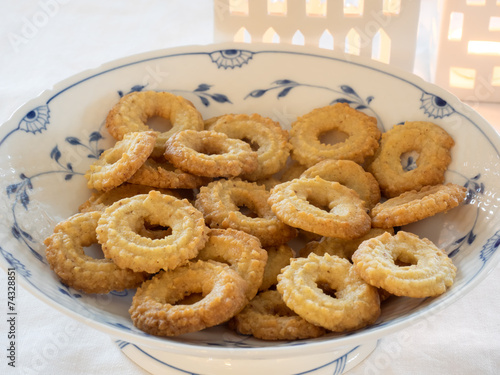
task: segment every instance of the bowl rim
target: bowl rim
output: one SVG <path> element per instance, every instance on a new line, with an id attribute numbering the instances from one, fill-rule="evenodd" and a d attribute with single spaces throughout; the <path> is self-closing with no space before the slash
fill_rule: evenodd
<path id="1" fill-rule="evenodd" d="M 269 346 L 245 348 L 212 347 L 169 340 L 162 337 L 142 336 L 124 331 L 90 319 L 58 303 L 44 294 L 22 277 L 18 279 L 20 285 L 38 299 L 66 315 L 114 338 L 129 341 L 134 344 L 155 349 L 183 353 L 188 349 L 191 355 L 206 354 L 217 357 L 225 356 L 229 353 L 237 358 L 244 357 L 249 354 L 267 358 L 278 355 L 285 357 L 303 353 L 306 348 L 323 352 L 338 347 L 356 346 L 368 341 L 376 340 L 402 329 L 441 311 L 467 294 L 487 277 L 500 261 L 500 254 L 494 254 L 477 275 L 458 291 L 447 296 L 441 301 L 422 312 L 412 312 L 403 319 L 371 331 L 361 331 L 360 335 L 356 334 L 314 342 L 309 341 L 290 346 Z M 500 136 L 484 117 L 467 104 L 462 102 L 456 95 L 410 72 L 364 57 L 350 55 L 346 53 L 328 50 L 312 46 L 301 46 L 284 44 L 246 43 L 225 42 L 201 45 L 196 44 L 166 48 L 138 53 L 111 60 L 93 68 L 87 69 L 61 80 L 50 88 L 43 91 L 17 108 L 3 124 L 10 122 L 16 116 L 22 114 L 24 109 L 44 97 L 78 83 L 84 79 L 121 67 L 138 63 L 142 61 L 195 51 L 200 52 L 210 52 L 234 49 L 239 50 L 279 52 L 319 56 L 349 62 L 369 69 L 373 69 L 406 81 L 423 89 L 429 89 L 445 98 L 455 106 L 460 106 L 461 110 L 467 113 L 467 118 L 472 122 L 482 124 L 480 130 L 488 138 L 494 137 L 495 148 L 500 149 Z M 5 257 L 1 257 L 0 267 L 7 271 L 9 265 Z M 0 134 L 7 132 L 0 127 Z"/>

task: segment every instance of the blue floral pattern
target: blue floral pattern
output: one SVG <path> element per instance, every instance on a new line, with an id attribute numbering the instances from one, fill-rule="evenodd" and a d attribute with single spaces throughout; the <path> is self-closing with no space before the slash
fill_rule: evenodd
<path id="1" fill-rule="evenodd" d="M 49 156 L 59 168 L 55 170 L 44 171 L 31 176 L 27 176 L 23 173 L 19 173 L 19 182 L 9 184 L 6 188 L 6 195 L 13 200 L 12 204 L 10 208 L 12 214 L 13 220 L 11 228 L 11 233 L 14 238 L 23 243 L 40 262 L 45 263 L 44 257 L 35 249 L 35 243 L 32 235 L 22 228 L 22 226 L 17 217 L 16 213 L 19 205 L 26 211 L 29 211 L 30 197 L 30 192 L 34 189 L 33 180 L 44 176 L 56 174 L 64 174 L 64 180 L 69 181 L 76 175 L 83 175 L 83 172 L 75 172 L 71 163 L 67 162 L 62 162 L 62 153 L 57 145 L 52 148 Z M 103 150 L 98 147 L 99 140 L 104 139 L 99 132 L 95 131 L 90 134 L 89 138 L 88 145 L 82 143 L 78 137 L 67 137 L 66 142 L 73 146 L 78 146 L 88 150 L 87 158 L 97 159 Z"/>
<path id="2" fill-rule="evenodd" d="M 195 89 L 191 91 L 187 90 L 183 90 L 171 88 L 166 91 L 186 96 L 188 95 L 192 95 L 196 96 L 205 107 L 210 107 L 211 101 L 219 103 L 227 103 L 232 104 L 227 95 L 219 93 L 211 93 L 210 90 L 214 86 L 206 83 L 200 83 Z M 148 85 L 134 85 L 128 92 L 124 94 L 124 92 L 120 90 L 118 92 L 119 96 L 122 97 L 127 94 L 134 92 L 138 92 L 144 90 Z"/>
<path id="3" fill-rule="evenodd" d="M 36 274 L 23 259 L 36 258 L 40 263 L 45 263 L 41 245 L 34 240 L 35 236 L 22 219 L 20 213 L 35 214 L 33 207 L 33 193 L 37 186 L 56 175 L 63 175 L 64 185 L 85 173 L 74 166 L 69 157 L 69 150 L 79 149 L 92 163 L 102 152 L 101 143 L 103 136 L 96 125 L 88 136 L 70 132 L 59 144 L 54 144 L 50 135 L 58 114 L 57 105 L 51 101 L 76 88 L 82 83 L 120 69 L 154 59 L 172 60 L 180 57 L 197 58 L 200 65 L 206 62 L 212 70 L 233 74 L 244 71 L 251 64 L 259 64 L 259 57 L 275 53 L 271 50 L 255 52 L 239 49 L 219 49 L 211 51 L 150 57 L 117 67 L 109 68 L 55 91 L 50 98 L 41 97 L 32 103 L 32 107 L 14 121 L 5 124 L 0 143 L 0 148 L 5 147 L 12 135 L 28 137 L 36 136 L 48 148 L 39 157 L 42 171 L 31 168 L 30 172 L 16 168 L 14 177 L 4 182 L 3 191 L 9 217 L 7 223 L 9 240 L 12 244 L 1 244 L 0 255 L 10 267 L 15 267 L 19 274 L 38 291 L 55 301 L 63 300 L 76 313 L 96 320 L 119 331 L 126 330 L 129 334 L 149 336 L 122 319 L 115 319 L 86 304 L 88 296 L 77 292 L 61 283 L 47 292 L 37 283 Z M 246 82 L 240 91 L 240 97 L 233 92 L 229 93 L 219 89 L 218 82 L 208 75 L 185 86 L 169 87 L 169 91 L 190 97 L 201 104 L 201 108 L 211 111 L 220 108 L 227 113 L 240 108 L 236 105 L 242 105 L 246 108 L 257 108 L 271 98 L 293 103 L 294 96 L 304 90 L 319 92 L 328 103 L 346 103 L 377 118 L 381 127 L 384 128 L 383 118 L 379 105 L 384 98 L 380 93 L 370 92 L 363 94 L 363 89 L 342 76 L 335 83 L 321 85 L 313 84 L 307 78 L 301 79 L 276 72 L 276 76 L 271 79 Z M 468 192 L 465 204 L 476 208 L 474 220 L 452 244 L 449 254 L 453 258 L 465 248 L 470 250 L 472 244 L 479 249 L 474 255 L 477 262 L 476 273 L 467 282 L 472 281 L 486 265 L 492 264 L 500 244 L 500 230 L 492 234 L 479 226 L 483 213 L 475 202 L 496 188 L 483 172 L 466 175 L 455 172 L 463 180 Z M 443 98 L 411 82 L 407 82 L 418 94 L 419 99 L 415 100 L 414 111 L 430 119 L 443 119 L 455 116 L 470 122 L 475 130 L 481 127 Z M 251 348 L 257 346 L 249 337 L 241 335 L 230 338 L 207 340 L 202 345 L 238 348 Z M 149 85 L 133 85 L 142 78 L 137 77 L 126 85 L 108 88 L 108 95 L 121 97 L 128 93 L 147 89 Z M 334 359 L 328 366 L 331 373 L 339 374 L 344 370 L 346 357 Z M 112 298 L 125 302 L 132 297 L 129 291 L 112 293 Z M 415 167 L 415 159 L 411 156 L 406 159 L 405 169 L 410 170 Z M 391 321 L 381 321 L 371 329 L 389 326 Z M 308 344 L 307 340 L 298 343 L 283 343 L 284 346 Z M 486 142 L 498 153 L 496 144 L 486 138 Z M 420 311 L 416 308 L 407 315 L 418 315 Z M 314 59 L 316 55 L 303 53 L 302 55 Z M 321 56 L 324 61 L 337 58 Z M 128 343 L 121 341 L 119 347 L 126 347 Z M 279 51 L 280 57 L 287 54 L 283 51 Z M 337 336 L 345 337 L 351 334 Z"/>
<path id="4" fill-rule="evenodd" d="M 421 107 L 428 116 L 436 119 L 440 119 L 451 115 L 455 113 L 454 108 L 443 99 L 437 95 L 433 94 L 423 91 L 422 95 L 420 100 L 422 104 Z"/>
<path id="5" fill-rule="evenodd" d="M 288 96 L 293 89 L 301 87 L 323 90 L 336 94 L 335 98 L 331 100 L 329 104 L 342 103 L 346 103 L 358 110 L 366 110 L 376 117 L 379 125 L 381 129 L 385 129 L 383 123 L 380 117 L 374 110 L 370 108 L 370 103 L 374 100 L 374 96 L 369 96 L 363 99 L 356 91 L 354 88 L 349 85 L 345 84 L 340 85 L 336 88 L 332 88 L 324 86 L 313 85 L 305 83 L 300 83 L 290 79 L 282 79 L 272 82 L 270 87 L 252 90 L 245 98 L 260 98 L 271 91 L 277 91 L 276 97 L 279 99 Z"/>
<path id="6" fill-rule="evenodd" d="M 223 50 L 220 50 L 209 53 L 211 60 L 216 64 L 218 68 L 228 69 L 241 68 L 244 64 L 248 64 L 248 63 L 253 57 L 254 53 L 250 51 L 246 50 L 236 49 L 227 49 Z"/>

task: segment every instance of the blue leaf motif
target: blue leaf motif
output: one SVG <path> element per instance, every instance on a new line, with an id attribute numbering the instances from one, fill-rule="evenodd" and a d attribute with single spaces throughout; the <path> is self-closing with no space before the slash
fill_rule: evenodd
<path id="1" fill-rule="evenodd" d="M 15 184 L 12 184 L 7 186 L 6 191 L 8 196 L 10 196 L 12 194 L 16 193 L 20 185 L 19 183 Z"/>
<path id="2" fill-rule="evenodd" d="M 288 87 L 286 88 L 279 92 L 279 93 L 277 97 L 280 98 L 285 97 L 290 92 L 293 87 Z"/>
<path id="3" fill-rule="evenodd" d="M 348 94 L 355 95 L 353 96 L 359 97 L 359 96 L 352 87 L 351 87 L 347 85 L 341 85 L 340 87 L 342 91 Z"/>
<path id="4" fill-rule="evenodd" d="M 468 236 L 467 241 L 467 242 L 469 245 L 473 243 L 476 238 L 476 235 L 471 231 Z"/>
<path id="5" fill-rule="evenodd" d="M 80 140 L 78 138 L 74 137 L 67 137 L 66 140 L 69 144 L 74 145 L 80 145 L 82 144 Z"/>
<path id="6" fill-rule="evenodd" d="M 453 242 L 455 244 L 457 244 L 463 242 L 467 236 L 468 235 L 461 237 Z"/>
<path id="7" fill-rule="evenodd" d="M 273 82 L 274 84 L 281 85 L 288 85 L 292 84 L 296 85 L 297 83 L 297 82 L 287 79 L 281 79 L 283 80 L 278 80 Z"/>
<path id="8" fill-rule="evenodd" d="M 24 238 L 25 238 L 30 241 L 33 241 L 33 237 L 28 233 L 26 231 L 20 230 Z"/>
<path id="9" fill-rule="evenodd" d="M 61 293 L 67 296 L 71 297 L 71 294 L 67 291 L 61 288 L 58 288 Z"/>
<path id="10" fill-rule="evenodd" d="M 89 141 L 91 142 L 100 141 L 98 140 L 103 139 L 103 137 L 100 132 L 95 131 L 91 133 L 89 137 Z"/>
<path id="11" fill-rule="evenodd" d="M 11 232 L 14 238 L 19 239 L 21 236 L 21 234 L 19 230 L 16 225 L 12 226 L 11 231 Z"/>
<path id="12" fill-rule="evenodd" d="M 28 210 L 28 206 L 30 202 L 29 196 L 28 195 L 26 191 L 23 191 L 20 196 L 20 200 L 23 206 L 26 210 Z"/>
<path id="13" fill-rule="evenodd" d="M 255 90 L 251 92 L 250 92 L 249 96 L 253 97 L 254 98 L 258 98 L 264 95 L 267 91 L 268 90 Z"/>
<path id="14" fill-rule="evenodd" d="M 58 161 L 59 160 L 61 156 L 61 152 L 59 150 L 57 146 L 55 146 L 52 150 L 50 154 L 50 157 L 56 161 Z"/>
<path id="15" fill-rule="evenodd" d="M 352 102 L 354 101 L 343 98 L 338 98 L 331 102 L 331 104 L 338 103 L 345 103 L 349 104 L 354 103 Z"/>
<path id="16" fill-rule="evenodd" d="M 202 96 L 199 97 L 203 105 L 204 104 L 205 106 L 209 106 L 209 104 L 210 104 L 208 99 L 204 97 L 200 97 Z"/>
<path id="17" fill-rule="evenodd" d="M 193 91 L 196 92 L 201 92 L 208 91 L 210 89 L 211 85 L 205 84 L 201 84 Z"/>
<path id="18" fill-rule="evenodd" d="M 136 92 L 141 91 L 145 88 L 145 85 L 134 85 L 131 89 L 130 91 L 132 92 Z"/>
<path id="19" fill-rule="evenodd" d="M 215 94 L 211 96 L 213 100 L 214 100 L 219 103 L 230 103 L 230 101 L 226 95 L 220 94 Z"/>

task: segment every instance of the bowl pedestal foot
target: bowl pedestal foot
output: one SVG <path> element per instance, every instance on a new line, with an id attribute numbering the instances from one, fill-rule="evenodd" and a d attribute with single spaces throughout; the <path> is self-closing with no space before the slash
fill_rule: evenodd
<path id="1" fill-rule="evenodd" d="M 244 360 L 231 355 L 231 350 L 227 350 L 228 358 L 219 355 L 210 357 L 210 353 L 197 356 L 193 356 L 144 347 L 140 347 L 134 344 L 119 340 L 115 342 L 126 356 L 142 368 L 153 375 L 178 375 L 182 374 L 197 375 L 209 375 L 213 374 L 222 375 L 229 374 L 248 375 L 253 374 L 292 375 L 303 375 L 307 374 L 316 375 L 338 375 L 346 373 L 368 357 L 377 346 L 377 340 L 353 347 L 341 347 L 325 353 L 297 355 L 279 358 L 279 354 L 265 358 L 252 357 L 251 350 L 248 350 L 248 355 Z"/>

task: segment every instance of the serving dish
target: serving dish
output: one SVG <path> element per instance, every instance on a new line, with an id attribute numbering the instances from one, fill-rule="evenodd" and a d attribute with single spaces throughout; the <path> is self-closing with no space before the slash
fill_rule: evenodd
<path id="1" fill-rule="evenodd" d="M 215 45 L 183 47 L 146 53 L 125 58 L 66 79 L 18 109 L 0 129 L 0 162 L 2 218 L 1 264 L 5 268 L 14 267 L 23 286 L 48 304 L 76 319 L 116 338 L 116 344 L 134 361 L 151 373 L 196 374 L 253 373 L 261 370 L 278 374 L 340 374 L 348 371 L 371 353 L 379 338 L 429 317 L 462 297 L 483 279 L 498 262 L 500 241 L 499 190 L 500 139 L 494 129 L 476 112 L 449 93 L 412 75 L 373 61 L 310 47 L 229 43 Z M 428 238 L 447 251 L 459 270 L 453 287 L 440 297 L 423 299 L 393 298 L 384 303 L 381 317 L 374 325 L 359 331 L 343 334 L 330 334 L 322 338 L 289 342 L 265 342 L 237 334 L 222 326 L 174 338 L 159 338 L 148 335 L 134 327 L 127 312 L 134 291 L 114 292 L 107 295 L 87 295 L 63 285 L 50 270 L 45 259 L 43 241 L 52 231 L 55 224 L 76 212 L 79 206 L 90 194 L 83 175 L 102 150 L 114 142 L 103 127 L 107 112 L 120 97 L 131 91 L 164 90 L 184 96 L 194 104 L 205 118 L 227 113 L 258 113 L 278 121 L 287 129 L 296 117 L 318 107 L 337 102 L 344 102 L 376 118 L 382 132 L 404 121 L 432 121 L 446 129 L 456 141 L 446 180 L 468 187 L 466 203 L 458 208 L 411 225 L 406 229 Z M 411 169 L 414 160 L 410 155 L 402 164 Z"/>

